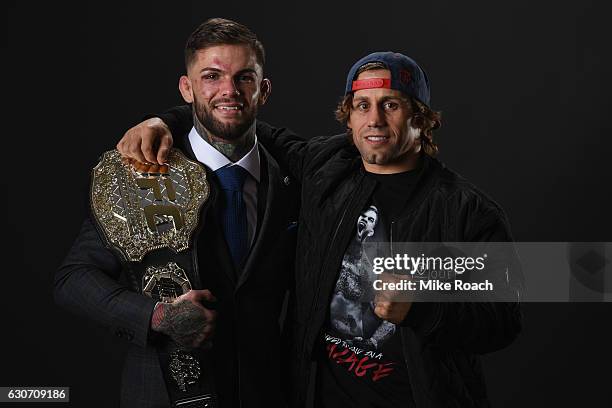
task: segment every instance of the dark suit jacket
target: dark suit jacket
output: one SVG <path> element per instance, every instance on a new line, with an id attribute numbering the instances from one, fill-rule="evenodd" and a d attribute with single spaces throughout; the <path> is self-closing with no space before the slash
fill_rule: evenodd
<path id="1" fill-rule="evenodd" d="M 297 212 L 297 187 L 263 147 L 259 145 L 262 175 L 258 190 L 258 225 L 254 242 L 242 273 L 235 272 L 219 223 L 217 195 L 218 187 L 214 174 L 207 168 L 212 194 L 202 210 L 203 225 L 196 240 L 197 265 L 201 282 L 196 282 L 194 287 L 210 289 L 218 300 L 218 317 L 212 352 L 214 374 L 221 407 L 271 407 L 284 405 L 286 388 L 282 379 L 287 377 L 285 342 L 281 340 L 281 331 L 283 308 L 293 274 Z M 55 299 L 58 304 L 108 327 L 117 335 L 131 342 L 127 355 L 122 377 L 121 405 L 127 407 L 167 407 L 169 402 L 150 328 L 150 320 L 155 303 L 152 299 L 131 291 L 119 282 L 120 274 L 125 266 L 104 243 L 91 220 L 87 218 L 75 243 L 55 276 Z M 193 161 L 195 157 L 186 136 L 174 142 Z M 257 134 L 271 131 L 269 126 L 258 122 Z"/>

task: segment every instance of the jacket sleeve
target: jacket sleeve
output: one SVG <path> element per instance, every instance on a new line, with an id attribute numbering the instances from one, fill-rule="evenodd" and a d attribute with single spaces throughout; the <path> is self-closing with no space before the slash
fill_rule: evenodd
<path id="1" fill-rule="evenodd" d="M 512 343 L 521 331 L 521 317 L 520 304 L 516 302 L 457 302 L 435 303 L 415 303 L 405 321 L 425 343 L 434 344 L 438 347 L 445 349 L 460 349 L 479 354 L 487 353 L 501 349 Z M 506 218 L 501 209 L 478 213 L 478 218 L 483 222 L 475 228 L 468 224 L 471 231 L 465 240 L 471 242 L 504 242 L 512 240 Z"/>
<path id="2" fill-rule="evenodd" d="M 154 117 L 159 117 L 169 128 L 174 139 L 176 139 L 181 135 L 187 134 L 193 126 L 193 120 L 191 106 L 187 104 L 170 108 L 162 113 L 156 114 L 149 114 L 144 117 L 145 120 Z"/>
<path id="3" fill-rule="evenodd" d="M 54 297 L 57 304 L 73 312 L 111 329 L 117 336 L 125 338 L 140 346 L 146 346 L 148 337 L 151 317 L 156 301 L 147 297 L 133 292 L 118 282 L 122 267 L 116 256 L 105 247 L 92 221 L 88 218 L 84 222 L 76 240 L 61 266 L 55 274 L 54 285 Z"/>
<path id="4" fill-rule="evenodd" d="M 287 128 L 274 128 L 264 123 L 258 125 L 257 134 L 258 139 L 279 163 L 281 167 L 287 169 L 298 182 L 302 182 L 308 155 L 317 145 L 319 138 L 315 138 L 308 141 L 302 138 Z"/>

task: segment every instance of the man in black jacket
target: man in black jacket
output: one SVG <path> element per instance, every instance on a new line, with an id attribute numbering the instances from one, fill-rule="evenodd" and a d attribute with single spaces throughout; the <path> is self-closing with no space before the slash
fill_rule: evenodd
<path id="1" fill-rule="evenodd" d="M 212 348 L 207 354 L 212 360 L 212 376 L 221 407 L 286 407 L 285 382 L 287 367 L 282 358 L 285 341 L 281 341 L 283 308 L 291 282 L 295 248 L 297 201 L 295 185 L 270 154 L 257 141 L 257 137 L 271 137 L 271 128 L 255 121 L 258 107 L 264 103 L 270 91 L 270 82 L 263 76 L 264 56 L 263 46 L 248 28 L 229 20 L 211 18 L 192 33 L 185 48 L 187 74 L 180 78 L 180 90 L 186 101 L 194 104 L 194 125 L 178 136 L 175 145 L 191 159 L 204 164 L 211 194 L 199 213 L 199 228 L 191 240 L 190 255 L 180 259 L 193 264 L 190 278 L 193 289 L 171 303 L 158 303 L 119 282 L 120 274 L 143 265 L 122 261 L 103 240 L 94 220 L 87 218 L 73 247 L 55 276 L 55 298 L 57 303 L 96 322 L 110 327 L 116 335 L 130 341 L 122 379 L 121 407 L 167 407 L 184 395 L 170 379 L 158 354 L 160 339 L 166 341 L 170 338 L 185 348 L 206 347 L 214 328 Z M 236 177 L 228 180 L 229 172 L 235 172 Z M 200 402 L 185 407 L 206 406 Z M 153 259 L 148 253 L 142 262 Z"/>
<path id="2" fill-rule="evenodd" d="M 511 343 L 520 331 L 520 312 L 517 303 L 478 302 L 418 303 L 378 297 L 372 302 L 362 301 L 369 286 L 364 242 L 446 242 L 511 241 L 508 223 L 502 209 L 490 198 L 434 158 L 437 150 L 431 131 L 439 126 L 440 115 L 430 109 L 429 83 L 424 72 L 413 60 L 401 54 L 385 52 L 371 54 L 355 63 L 348 75 L 345 95 L 336 112 L 338 119 L 348 127 L 347 134 L 302 140 L 284 129 L 273 130 L 271 138 L 261 138 L 262 142 L 301 184 L 301 195 L 293 308 L 294 335 L 292 344 L 294 405 L 299 408 L 305 404 L 312 368 L 316 367 L 315 405 L 326 407 L 350 406 L 357 407 L 483 407 L 489 405 L 483 376 L 477 355 L 499 349 Z M 149 145 L 158 133 L 169 139 L 159 118 L 127 131 L 119 147 L 124 154 L 134 156 L 124 145 L 138 146 L 145 139 Z M 179 107 L 160 115 L 176 134 L 189 125 L 190 108 Z"/>

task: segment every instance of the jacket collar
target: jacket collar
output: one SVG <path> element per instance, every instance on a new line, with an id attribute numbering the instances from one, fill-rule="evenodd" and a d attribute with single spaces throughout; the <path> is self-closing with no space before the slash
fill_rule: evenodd
<path id="1" fill-rule="evenodd" d="M 198 161 L 202 163 L 214 171 L 226 166 L 235 165 L 242 167 L 258 182 L 260 181 L 260 158 L 258 146 L 257 137 L 255 136 L 254 144 L 248 153 L 235 163 L 230 160 L 210 144 L 202 138 L 193 126 L 188 135 L 188 141 Z"/>

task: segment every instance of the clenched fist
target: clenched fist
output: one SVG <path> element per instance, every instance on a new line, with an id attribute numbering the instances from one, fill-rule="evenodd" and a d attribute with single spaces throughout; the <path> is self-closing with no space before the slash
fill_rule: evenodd
<path id="1" fill-rule="evenodd" d="M 405 294 L 401 294 L 394 290 L 377 290 L 375 298 L 375 306 L 374 313 L 380 318 L 395 324 L 399 324 L 403 321 L 410 310 L 413 302 L 407 300 Z M 406 278 L 406 276 L 384 273 L 380 276 L 383 282 L 397 283 Z"/>

